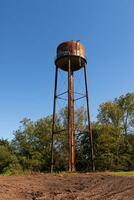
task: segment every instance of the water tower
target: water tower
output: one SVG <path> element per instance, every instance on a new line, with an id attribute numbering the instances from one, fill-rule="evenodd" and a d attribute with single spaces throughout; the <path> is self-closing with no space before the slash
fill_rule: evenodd
<path id="1" fill-rule="evenodd" d="M 67 93 L 67 97 L 68 121 L 67 128 L 69 151 L 69 162 L 68 166 L 69 172 L 74 172 L 75 170 L 75 143 L 74 116 L 74 100 L 75 102 L 74 95 L 75 91 L 74 90 L 74 73 L 79 70 L 84 69 L 84 80 L 85 90 L 84 94 L 81 98 L 86 98 L 86 104 L 87 114 L 88 126 L 87 131 L 89 138 L 89 147 L 90 161 L 92 170 L 93 172 L 95 168 L 94 166 L 93 153 L 93 149 L 92 132 L 90 119 L 89 106 L 88 91 L 87 78 L 87 74 L 86 70 L 87 60 L 85 54 L 84 46 L 78 41 L 68 41 L 61 43 L 57 48 L 57 53 L 55 61 L 55 77 L 54 98 L 53 113 L 52 132 L 52 136 L 51 157 L 51 172 L 53 172 L 54 162 L 53 163 L 54 157 L 54 137 L 56 132 L 60 133 L 60 130 L 55 132 L 56 109 L 56 102 L 58 97 L 64 94 L 65 93 L 59 94 L 57 92 L 58 70 L 62 70 L 63 72 L 67 73 L 68 80 L 66 80 L 68 84 L 68 87 L 66 93 Z"/>

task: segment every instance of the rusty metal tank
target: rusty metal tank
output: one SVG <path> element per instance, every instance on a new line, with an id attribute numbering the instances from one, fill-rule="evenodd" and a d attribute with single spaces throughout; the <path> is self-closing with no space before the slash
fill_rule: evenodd
<path id="1" fill-rule="evenodd" d="M 69 58 L 71 62 L 71 69 L 72 71 L 76 71 L 83 67 L 87 62 L 85 54 L 84 46 L 78 41 L 68 41 L 61 43 L 57 48 L 57 55 L 55 61 L 56 66 L 60 68 L 65 71 L 68 71 L 69 65 Z"/>

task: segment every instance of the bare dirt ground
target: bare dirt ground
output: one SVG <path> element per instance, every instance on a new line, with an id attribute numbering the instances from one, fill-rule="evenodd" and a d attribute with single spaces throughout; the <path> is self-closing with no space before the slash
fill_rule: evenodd
<path id="1" fill-rule="evenodd" d="M 12 176 L 8 177 L 0 176 L 0 200 L 134 200 L 134 176 L 122 175 L 115 175 L 108 173 L 91 173 L 87 174 L 68 174 L 70 175 L 62 174 L 58 175 L 44 174 L 24 176 Z"/>

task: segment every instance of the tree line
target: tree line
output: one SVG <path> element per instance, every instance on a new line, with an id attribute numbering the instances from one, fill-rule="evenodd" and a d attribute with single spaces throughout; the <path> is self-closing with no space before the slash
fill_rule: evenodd
<path id="1" fill-rule="evenodd" d="M 93 138 L 94 156 L 95 166 L 97 171 L 102 171 L 107 170 L 114 171 L 123 170 L 125 171 L 134 170 L 134 93 L 129 93 L 116 98 L 112 101 L 110 101 L 103 103 L 99 106 L 98 113 L 96 121 L 92 123 Z M 12 174 L 21 173 L 27 171 L 42 172 L 46 172 L 50 171 L 51 159 L 51 142 L 52 120 L 52 116 L 48 116 L 34 122 L 29 119 L 25 118 L 20 122 L 21 126 L 14 133 L 14 138 L 10 141 L 4 139 L 0 139 L 0 173 L 7 174 Z M 87 127 L 86 120 L 87 120 L 85 108 L 81 107 L 75 111 L 75 133 L 76 147 L 75 145 L 76 153 L 76 169 L 79 171 L 86 171 L 90 170 L 89 137 L 86 131 Z M 54 171 L 66 171 L 68 168 L 68 137 L 66 132 L 54 135 Z M 62 129 L 67 127 L 67 109 L 63 108 L 57 115 L 56 122 L 56 129 Z"/>

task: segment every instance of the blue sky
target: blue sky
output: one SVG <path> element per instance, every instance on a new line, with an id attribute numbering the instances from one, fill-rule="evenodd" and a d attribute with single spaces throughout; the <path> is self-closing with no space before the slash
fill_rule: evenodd
<path id="1" fill-rule="evenodd" d="M 52 113 L 54 80 L 54 60 L 56 53 L 56 47 L 60 42 L 68 40 L 79 40 L 85 45 L 88 62 L 88 80 L 90 100 L 91 117 L 93 121 L 96 116 L 98 107 L 102 102 L 110 100 L 125 93 L 134 91 L 134 4 L 134 0 L 67 0 L 25 0 L 21 1 L 15 0 L 0 1 L 0 95 L 0 137 L 12 139 L 13 135 L 13 131 L 19 127 L 19 122 L 25 117 L 35 120 Z"/>

